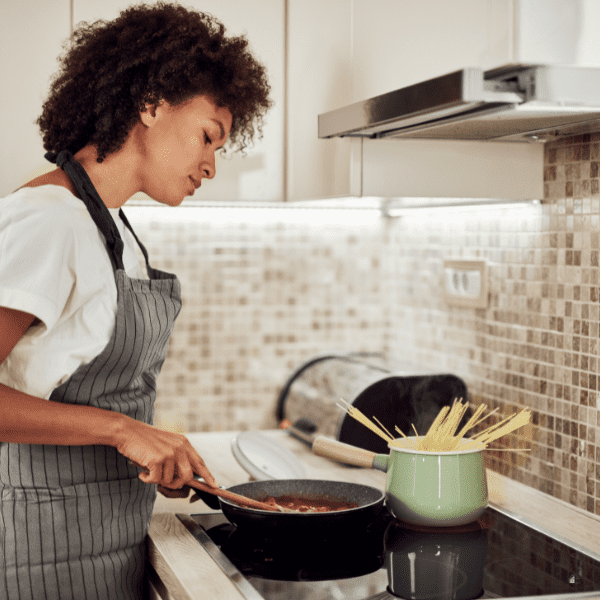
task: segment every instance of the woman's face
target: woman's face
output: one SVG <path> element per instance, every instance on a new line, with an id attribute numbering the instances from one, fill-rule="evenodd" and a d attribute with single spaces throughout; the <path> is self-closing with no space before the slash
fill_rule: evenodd
<path id="1" fill-rule="evenodd" d="M 191 196 L 200 185 L 204 178 L 212 179 L 215 175 L 215 152 L 221 148 L 226 141 L 232 125 L 232 116 L 229 109 L 217 106 L 209 96 L 199 95 L 180 105 L 174 106 L 165 101 L 155 107 L 149 106 L 146 111 L 140 113 L 142 125 L 140 135 L 142 161 L 141 166 L 141 190 L 157 201 L 174 206 L 179 205 L 186 196 Z"/>

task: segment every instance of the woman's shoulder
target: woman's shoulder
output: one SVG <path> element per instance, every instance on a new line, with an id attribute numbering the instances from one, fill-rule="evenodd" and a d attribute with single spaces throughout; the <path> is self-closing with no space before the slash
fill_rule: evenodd
<path id="1" fill-rule="evenodd" d="M 42 174 L 24 184 L 19 190 L 28 189 L 40 187 L 51 186 L 62 188 L 70 192 L 73 196 L 77 196 L 75 188 L 71 180 L 65 172 L 65 171 L 60 168 L 56 168 L 53 170 Z"/>
<path id="2" fill-rule="evenodd" d="M 19 189 L 5 197 L 0 199 L 0 226 L 10 224 L 14 225 L 18 223 L 30 225 L 37 222 L 49 225 L 47 226 L 59 227 L 64 224 L 65 228 L 69 228 L 82 217 L 85 219 L 86 213 L 85 205 L 66 188 L 59 185 L 47 184 L 33 187 L 26 186 Z"/>

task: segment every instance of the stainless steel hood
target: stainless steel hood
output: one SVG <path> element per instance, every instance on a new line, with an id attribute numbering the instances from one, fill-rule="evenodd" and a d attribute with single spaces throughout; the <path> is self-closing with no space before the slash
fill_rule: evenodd
<path id="1" fill-rule="evenodd" d="M 467 68 L 319 115 L 319 138 L 353 136 L 375 138 L 408 138 L 509 141 L 543 141 L 564 135 L 572 135 L 600 129 L 600 69 L 594 68 L 534 65 L 510 65 L 486 71 L 476 68 Z"/>

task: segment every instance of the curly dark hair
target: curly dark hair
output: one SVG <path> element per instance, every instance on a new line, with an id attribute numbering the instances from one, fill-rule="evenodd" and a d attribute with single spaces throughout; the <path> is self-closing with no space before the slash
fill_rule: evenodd
<path id="1" fill-rule="evenodd" d="M 228 108 L 234 117 L 227 145 L 233 150 L 243 150 L 252 140 L 257 130 L 261 138 L 263 117 L 272 104 L 265 67 L 252 56 L 245 36 L 226 37 L 224 26 L 211 15 L 169 3 L 160 2 L 149 6 L 141 4 L 126 8 L 115 20 L 80 23 L 64 47 L 65 52 L 59 59 L 60 69 L 52 81 L 49 94 L 37 123 L 41 129 L 45 150 L 55 152 L 68 149 L 74 154 L 88 144 L 96 145 L 99 161 L 121 148 L 145 104 L 156 104 L 163 99 L 176 106 L 200 94 L 210 96 L 218 106 Z"/>

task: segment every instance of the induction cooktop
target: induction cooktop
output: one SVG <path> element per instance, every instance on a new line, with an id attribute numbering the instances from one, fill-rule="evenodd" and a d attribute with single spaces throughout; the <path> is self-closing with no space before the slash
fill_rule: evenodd
<path id="1" fill-rule="evenodd" d="M 366 531 L 349 531 L 328 539 L 322 535 L 279 535 L 267 530 L 261 534 L 235 527 L 220 512 L 176 515 L 228 576 L 247 600 L 386 600 L 396 598 L 411 600 L 471 600 L 477 598 L 534 598 L 538 600 L 579 600 L 600 594 L 600 557 L 514 515 L 490 506 L 483 517 L 473 524 L 454 529 L 416 529 L 394 518 L 386 509 Z"/>

